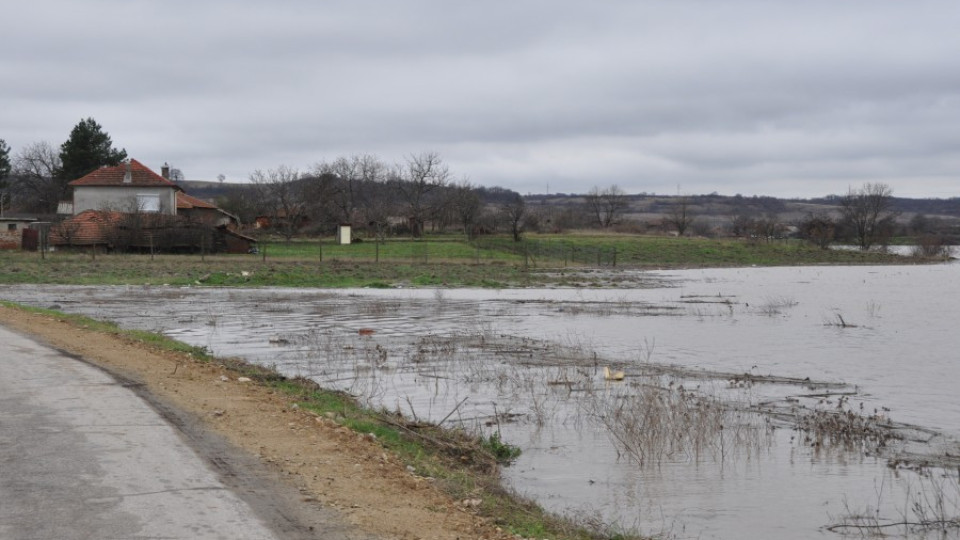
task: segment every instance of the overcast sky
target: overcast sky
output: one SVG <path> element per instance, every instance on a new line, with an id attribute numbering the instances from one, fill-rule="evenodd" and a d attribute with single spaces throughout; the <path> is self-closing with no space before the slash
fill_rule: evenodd
<path id="1" fill-rule="evenodd" d="M 900 197 L 960 197 L 960 3 L 956 0 L 820 0 L 446 1 L 36 0 L 5 4 L 0 42 L 0 133 L 15 152 L 37 140 L 60 146 L 80 119 L 93 116 L 128 154 L 156 170 L 166 161 L 190 179 L 244 181 L 252 171 L 285 165 L 302 169 L 341 156 L 372 152 L 391 164 L 423 150 L 440 152 L 456 178 L 528 193 L 579 192 L 616 183 L 630 193 L 708 193 L 810 197 L 842 192 L 866 182 L 887 182 Z"/>

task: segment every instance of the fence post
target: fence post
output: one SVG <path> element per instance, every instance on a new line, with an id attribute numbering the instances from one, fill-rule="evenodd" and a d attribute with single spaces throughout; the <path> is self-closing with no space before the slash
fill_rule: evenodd
<path id="1" fill-rule="evenodd" d="M 617 248 L 613 246 L 612 251 L 612 266 L 616 268 L 617 262 Z"/>
<path id="2" fill-rule="evenodd" d="M 375 263 L 379 263 L 379 262 L 380 241 L 379 236 L 375 237 Z"/>

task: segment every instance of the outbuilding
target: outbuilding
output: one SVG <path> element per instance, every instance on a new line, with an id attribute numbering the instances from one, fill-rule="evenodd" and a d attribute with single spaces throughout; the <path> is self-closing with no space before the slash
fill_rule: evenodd
<path id="1" fill-rule="evenodd" d="M 0 217 L 0 249 L 13 250 L 22 248 L 23 244 L 23 231 L 29 229 L 30 225 L 36 222 L 37 218 L 20 216 L 8 216 Z"/>

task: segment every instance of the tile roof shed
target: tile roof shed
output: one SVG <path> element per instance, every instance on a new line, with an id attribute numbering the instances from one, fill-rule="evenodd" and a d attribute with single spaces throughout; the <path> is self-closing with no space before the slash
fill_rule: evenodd
<path id="1" fill-rule="evenodd" d="M 189 195 L 183 192 L 178 192 L 176 196 L 176 203 L 178 210 L 183 209 L 192 209 L 196 208 L 218 210 L 217 206 L 211 203 Z"/>
<path id="2" fill-rule="evenodd" d="M 75 246 L 108 245 L 109 241 L 107 237 L 108 233 L 122 223 L 124 214 L 117 212 L 87 210 L 56 225 L 51 230 L 49 240 L 52 245 L 70 245 Z"/>

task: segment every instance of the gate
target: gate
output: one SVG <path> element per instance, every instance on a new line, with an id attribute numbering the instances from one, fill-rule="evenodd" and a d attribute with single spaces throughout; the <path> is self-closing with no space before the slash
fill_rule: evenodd
<path id="1" fill-rule="evenodd" d="M 39 247 L 39 237 L 40 231 L 36 229 L 26 228 L 22 230 L 22 249 L 25 251 L 37 251 Z"/>

